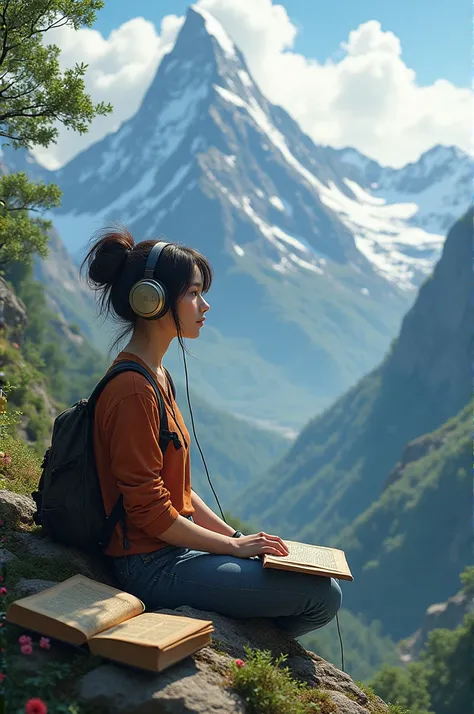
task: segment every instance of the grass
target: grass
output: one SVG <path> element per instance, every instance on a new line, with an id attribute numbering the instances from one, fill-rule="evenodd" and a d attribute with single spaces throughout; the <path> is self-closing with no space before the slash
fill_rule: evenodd
<path id="1" fill-rule="evenodd" d="M 236 660 L 231 665 L 229 673 L 229 686 L 245 701 L 248 714 L 334 714 L 339 710 L 326 691 L 311 687 L 292 678 L 288 667 L 282 667 L 287 655 L 280 655 L 273 663 L 270 651 L 253 650 L 246 645 L 246 661 Z"/>

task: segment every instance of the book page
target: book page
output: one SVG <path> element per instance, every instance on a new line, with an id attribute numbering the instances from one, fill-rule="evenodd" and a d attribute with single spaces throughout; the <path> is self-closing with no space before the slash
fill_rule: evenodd
<path id="1" fill-rule="evenodd" d="M 168 646 L 185 639 L 190 635 L 212 626 L 212 622 L 172 615 L 156 613 L 145 613 L 132 619 L 117 625 L 98 634 L 90 639 L 111 639 L 164 649 Z"/>
<path id="2" fill-rule="evenodd" d="M 292 541 L 284 540 L 289 550 L 289 556 L 274 556 L 265 554 L 265 563 L 281 563 L 305 565 L 327 571 L 331 571 L 338 572 L 347 570 L 347 563 L 343 552 L 339 550 L 322 546 L 311 545 Z"/>
<path id="3" fill-rule="evenodd" d="M 16 606 L 48 617 L 66 624 L 78 630 L 88 637 L 107 628 L 143 612 L 144 606 L 140 600 L 132 595 L 93 580 L 81 575 L 77 575 L 35 595 L 28 596 L 17 601 Z"/>

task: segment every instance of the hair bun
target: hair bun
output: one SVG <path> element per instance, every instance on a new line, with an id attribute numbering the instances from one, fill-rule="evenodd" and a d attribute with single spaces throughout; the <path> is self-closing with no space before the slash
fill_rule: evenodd
<path id="1" fill-rule="evenodd" d="M 101 237 L 95 241 L 84 262 L 88 262 L 88 279 L 98 286 L 111 285 L 114 283 L 123 269 L 127 258 L 134 245 L 134 239 L 126 229 L 112 230 L 103 231 Z"/>

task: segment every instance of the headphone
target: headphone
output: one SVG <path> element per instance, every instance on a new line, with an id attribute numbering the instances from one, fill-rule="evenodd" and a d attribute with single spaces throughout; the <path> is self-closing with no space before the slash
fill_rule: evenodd
<path id="1" fill-rule="evenodd" d="M 144 277 L 134 284 L 129 293 L 129 302 L 132 309 L 139 317 L 146 319 L 159 319 L 167 312 L 168 308 L 167 292 L 165 286 L 159 281 L 154 278 L 154 272 L 160 256 L 163 250 L 170 243 L 159 241 L 153 247 L 149 253 L 144 273 Z"/>

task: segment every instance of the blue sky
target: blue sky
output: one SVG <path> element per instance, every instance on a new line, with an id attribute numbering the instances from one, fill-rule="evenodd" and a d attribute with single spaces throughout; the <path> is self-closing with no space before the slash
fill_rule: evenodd
<path id="1" fill-rule="evenodd" d="M 283 4 L 292 20 L 299 30 L 293 50 L 322 62 L 331 57 L 337 60 L 340 43 L 347 39 L 349 32 L 368 20 L 380 20 L 383 30 L 390 30 L 401 39 L 403 61 L 416 72 L 418 84 L 425 85 L 441 78 L 448 80 L 458 87 L 469 87 L 471 82 L 472 26 L 472 2 L 468 0 L 338 0 L 331 2 L 316 0 L 283 0 Z M 106 36 L 115 28 L 133 17 L 142 16 L 151 21 L 159 28 L 162 17 L 169 14 L 183 15 L 190 3 L 181 0 L 106 0 L 105 7 L 100 11 L 95 27 Z"/>

